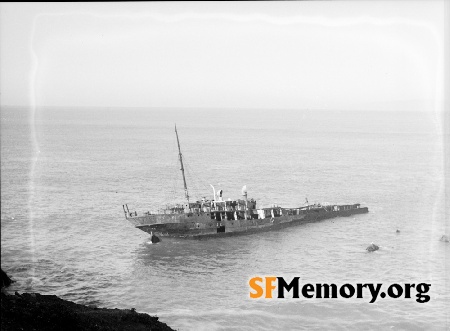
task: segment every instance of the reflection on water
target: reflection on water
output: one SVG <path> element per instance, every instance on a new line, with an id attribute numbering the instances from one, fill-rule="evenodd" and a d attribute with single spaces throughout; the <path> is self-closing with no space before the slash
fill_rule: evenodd
<path id="1" fill-rule="evenodd" d="M 151 267 L 153 272 L 163 272 L 169 277 L 182 277 L 190 275 L 194 272 L 197 276 L 202 275 L 206 276 L 211 275 L 218 270 L 227 270 L 227 266 L 236 264 L 250 254 L 251 241 L 248 237 L 215 239 L 205 240 L 195 240 L 163 239 L 159 244 L 151 244 L 147 241 L 140 244 L 136 252 L 136 264 L 138 268 L 147 267 Z"/>

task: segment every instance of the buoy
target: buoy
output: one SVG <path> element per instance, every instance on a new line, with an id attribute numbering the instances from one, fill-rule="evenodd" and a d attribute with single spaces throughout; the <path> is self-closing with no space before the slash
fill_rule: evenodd
<path id="1" fill-rule="evenodd" d="M 379 248 L 380 247 L 372 243 L 371 245 L 366 248 L 366 249 L 368 252 L 372 252 L 378 250 Z"/>

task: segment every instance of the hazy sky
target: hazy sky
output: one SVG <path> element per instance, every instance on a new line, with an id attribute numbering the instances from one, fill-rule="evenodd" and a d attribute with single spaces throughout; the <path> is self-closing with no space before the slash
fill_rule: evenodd
<path id="1" fill-rule="evenodd" d="M 443 98 L 444 32 L 444 1 L 356 1 L 205 3 L 154 2 L 144 3 L 1 3 L 1 46 L 0 50 L 1 88 L 0 105 L 160 107 L 200 107 L 326 109 L 436 109 Z"/>

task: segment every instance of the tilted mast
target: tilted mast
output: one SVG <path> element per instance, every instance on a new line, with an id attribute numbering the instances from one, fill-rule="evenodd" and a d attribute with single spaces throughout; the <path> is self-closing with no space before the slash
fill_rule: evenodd
<path id="1" fill-rule="evenodd" d="M 182 157 L 178 135 L 176 127 L 176 125 L 175 124 L 175 129 L 177 140 L 178 147 L 179 153 L 179 158 L 181 166 L 182 175 L 183 175 L 184 186 L 185 192 L 185 196 L 187 200 L 188 204 L 188 208 L 190 208 L 189 205 L 189 196 L 186 182 Z"/>

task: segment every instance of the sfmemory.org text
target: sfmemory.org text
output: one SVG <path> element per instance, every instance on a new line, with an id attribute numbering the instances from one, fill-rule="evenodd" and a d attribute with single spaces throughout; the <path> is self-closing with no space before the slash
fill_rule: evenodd
<path id="1" fill-rule="evenodd" d="M 409 299 L 415 296 L 416 302 L 423 303 L 430 301 L 430 296 L 426 294 L 430 291 L 431 284 L 423 283 L 415 284 L 411 283 L 399 284 L 392 284 L 385 286 L 380 283 L 370 283 L 344 284 L 339 286 L 335 284 L 323 284 L 319 283 L 313 284 L 309 283 L 300 285 L 300 277 L 294 277 L 289 283 L 282 277 L 261 277 L 257 276 L 249 279 L 250 293 L 250 298 L 254 299 L 261 298 L 271 299 L 274 298 L 284 298 L 288 297 L 295 298 L 300 298 L 300 296 L 307 299 L 316 298 L 356 298 L 361 299 L 365 297 L 370 297 L 370 303 L 374 303 L 379 298 L 383 298 L 387 297 L 394 298 L 404 298 Z"/>

